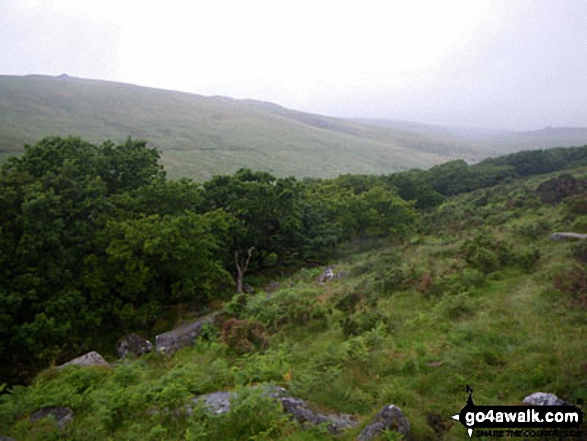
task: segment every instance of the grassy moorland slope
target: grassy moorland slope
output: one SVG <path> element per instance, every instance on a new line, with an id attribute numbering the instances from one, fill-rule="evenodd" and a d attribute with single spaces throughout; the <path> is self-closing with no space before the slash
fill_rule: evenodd
<path id="1" fill-rule="evenodd" d="M 355 121 L 376 126 L 405 130 L 410 130 L 431 136 L 441 136 L 450 137 L 458 141 L 480 146 L 485 150 L 497 154 L 502 154 L 524 150 L 547 149 L 555 147 L 568 147 L 578 145 L 584 145 L 587 141 L 587 127 L 548 127 L 543 129 L 530 131 L 512 131 L 488 129 L 465 127 L 446 127 L 394 120 L 380 119 L 370 119 L 362 118 Z"/>
<path id="2" fill-rule="evenodd" d="M 163 162 L 171 177 L 206 179 L 215 174 L 231 173 L 243 167 L 270 172 L 278 176 L 315 177 L 334 177 L 344 173 L 365 174 L 382 174 L 416 167 L 425 168 L 456 158 L 478 160 L 493 153 L 476 145 L 445 134 L 429 134 L 411 130 L 383 127 L 348 120 L 325 117 L 286 109 L 277 105 L 250 100 L 237 100 L 221 97 L 205 97 L 197 95 L 110 82 L 66 77 L 31 76 L 24 77 L 0 76 L 0 157 L 21 151 L 24 143 L 33 143 L 46 136 L 79 136 L 94 143 L 108 138 L 116 142 L 130 137 L 149 140 L 150 146 L 161 150 Z"/>
<path id="3" fill-rule="evenodd" d="M 217 330 L 209 327 L 199 343 L 170 357 L 152 355 L 111 368 L 49 370 L 39 376 L 29 388 L 19 387 L 0 398 L 0 433 L 21 440 L 165 439 L 170 440 L 246 439 L 311 440 L 334 439 L 321 429 L 305 430 L 283 418 L 262 396 L 247 396 L 225 415 L 212 415 L 200 410 L 190 415 L 168 409 L 181 409 L 194 395 L 265 382 L 275 383 L 324 410 L 353 413 L 364 426 L 386 402 L 400 405 L 412 424 L 412 440 L 466 440 L 465 429 L 450 418 L 466 404 L 465 384 L 474 387 L 476 404 L 519 404 L 526 395 L 538 391 L 551 392 L 571 402 L 587 395 L 586 357 L 587 305 L 587 245 L 579 243 L 550 241 L 548 235 L 555 231 L 587 232 L 587 209 L 584 196 L 570 197 L 557 204 L 543 203 L 537 187 L 557 175 L 542 175 L 453 197 L 421 220 L 420 232 L 407 242 L 393 245 L 388 239 L 368 248 L 365 243 L 351 244 L 333 265 L 341 277 L 324 284 L 316 281 L 323 268 L 307 269 L 281 281 L 278 290 L 268 294 L 259 282 L 257 294 L 234 299 L 224 308 L 244 323 L 256 323 L 262 345 L 243 354 L 235 340 L 225 343 Z M 73 408 L 76 418 L 61 430 L 48 421 L 30 422 L 27 415 L 39 408 L 58 405 Z M 570 171 L 576 178 L 587 179 L 587 168 Z M 351 440 L 360 432 L 360 427 L 337 439 Z"/>

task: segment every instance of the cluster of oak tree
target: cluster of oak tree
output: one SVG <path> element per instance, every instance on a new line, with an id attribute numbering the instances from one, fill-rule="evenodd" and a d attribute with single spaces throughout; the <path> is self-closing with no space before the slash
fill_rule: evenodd
<path id="1" fill-rule="evenodd" d="M 387 237 L 398 241 L 408 236 L 418 224 L 420 211 L 436 208 L 448 196 L 495 184 L 509 178 L 551 171 L 587 162 L 587 147 L 515 154 L 469 166 L 463 161 L 453 161 L 425 171 L 415 170 L 384 176 L 345 175 L 335 179 L 312 179 L 278 178 L 268 173 L 242 169 L 232 175 L 218 176 L 204 183 L 167 179 L 159 161 L 159 153 L 141 141 L 130 140 L 118 145 L 108 141 L 98 145 L 75 138 L 47 138 L 32 146 L 25 146 L 24 154 L 9 159 L 0 172 L 0 381 L 13 382 L 28 378 L 41 366 L 62 361 L 87 349 L 102 335 L 148 327 L 163 308 L 182 303 L 196 309 L 243 286 L 244 276 L 269 268 L 299 266 L 319 259 L 343 241 L 361 237 Z"/>

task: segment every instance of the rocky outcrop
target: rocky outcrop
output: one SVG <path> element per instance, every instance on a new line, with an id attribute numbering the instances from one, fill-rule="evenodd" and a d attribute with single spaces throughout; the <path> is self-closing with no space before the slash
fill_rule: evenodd
<path id="1" fill-rule="evenodd" d="M 234 392 L 222 391 L 212 393 L 199 396 L 192 399 L 192 402 L 195 404 L 202 403 L 209 412 L 216 415 L 226 413 L 230 410 L 230 400 L 235 398 L 236 394 Z M 191 407 L 187 407 L 188 415 L 191 415 L 193 411 Z"/>
<path id="2" fill-rule="evenodd" d="M 151 342 L 136 334 L 130 334 L 123 337 L 117 342 L 116 346 L 116 350 L 118 357 L 123 359 L 128 358 L 136 358 L 146 353 L 149 353 L 152 349 L 152 344 Z"/>
<path id="3" fill-rule="evenodd" d="M 29 418 L 31 422 L 37 421 L 46 418 L 50 417 L 54 418 L 56 426 L 61 429 L 70 422 L 74 420 L 74 414 L 72 410 L 68 407 L 45 407 L 33 413 Z"/>
<path id="4" fill-rule="evenodd" d="M 286 390 L 277 386 L 265 385 L 255 386 L 265 388 L 261 395 L 280 402 L 284 413 L 289 415 L 293 419 L 304 425 L 318 425 L 325 424 L 329 432 L 333 434 L 339 434 L 346 429 L 356 427 L 357 423 L 356 419 L 351 415 L 345 414 L 328 414 L 315 410 L 305 401 L 301 399 L 289 396 Z M 220 391 L 196 397 L 192 400 L 194 404 L 201 403 L 205 406 L 208 411 L 216 415 L 229 412 L 230 410 L 230 401 L 238 397 L 237 392 L 225 391 Z M 188 407 L 188 414 L 192 414 L 192 409 Z"/>
<path id="5" fill-rule="evenodd" d="M 556 241 L 573 240 L 586 240 L 587 238 L 587 234 L 583 234 L 571 232 L 557 232 L 550 235 L 549 239 Z"/>
<path id="6" fill-rule="evenodd" d="M 541 392 L 536 392 L 526 397 L 523 401 L 525 404 L 539 406 L 567 405 L 568 403 L 560 399 L 554 394 Z"/>
<path id="7" fill-rule="evenodd" d="M 101 355 L 94 351 L 93 351 L 74 359 L 62 365 L 58 366 L 58 369 L 61 369 L 67 366 L 73 365 L 82 366 L 80 367 L 101 366 L 108 367 L 110 366 Z"/>
<path id="8" fill-rule="evenodd" d="M 405 437 L 409 436 L 410 426 L 409 422 L 399 407 L 391 404 L 384 406 L 369 425 L 365 427 L 358 437 L 358 441 L 369 441 L 386 431 L 395 431 Z"/>
<path id="9" fill-rule="evenodd" d="M 282 397 L 280 399 L 282 406 L 284 412 L 288 414 L 294 419 L 303 425 L 311 424 L 312 425 L 318 425 L 325 424 L 329 432 L 333 434 L 340 434 L 346 429 L 352 428 L 357 426 L 357 421 L 352 415 L 346 414 L 326 414 L 315 410 L 305 401 L 301 399 L 290 397 Z"/>
<path id="10" fill-rule="evenodd" d="M 4 436 L 0 435 L 0 441 L 17 441 L 13 438 Z"/>
<path id="11" fill-rule="evenodd" d="M 165 333 L 157 335 L 155 341 L 156 351 L 168 355 L 173 353 L 184 347 L 193 345 L 195 341 L 202 331 L 204 325 L 213 323 L 218 312 L 201 318 L 191 323 L 182 326 Z"/>

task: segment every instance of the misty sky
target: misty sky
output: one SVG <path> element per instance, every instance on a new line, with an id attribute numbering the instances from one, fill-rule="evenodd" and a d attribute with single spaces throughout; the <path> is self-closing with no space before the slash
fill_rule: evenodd
<path id="1" fill-rule="evenodd" d="M 208 95 L 220 95 L 269 101 L 294 109 L 334 116 L 388 118 L 440 124 L 516 129 L 536 129 L 548 126 L 587 126 L 587 0 L 342 1 L 272 0 L 142 0 L 0 0 L 0 75 L 57 74 L 118 81 Z"/>

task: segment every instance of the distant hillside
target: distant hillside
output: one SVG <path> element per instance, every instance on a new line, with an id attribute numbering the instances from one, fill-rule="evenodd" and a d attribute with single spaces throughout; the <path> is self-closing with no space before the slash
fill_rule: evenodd
<path id="1" fill-rule="evenodd" d="M 215 174 L 230 173 L 242 167 L 268 171 L 278 176 L 317 177 L 332 177 L 346 173 L 383 174 L 416 167 L 425 168 L 456 158 L 476 161 L 494 152 L 444 133 L 428 133 L 410 129 L 379 126 L 351 120 L 332 118 L 290 110 L 274 104 L 250 100 L 238 100 L 222 97 L 209 97 L 111 82 L 65 77 L 34 76 L 0 76 L 0 158 L 22 151 L 23 143 L 34 143 L 46 136 L 78 135 L 89 141 L 98 142 L 108 139 L 120 142 L 129 136 L 148 140 L 151 146 L 161 149 L 164 166 L 171 176 L 206 179 Z"/>
<path id="2" fill-rule="evenodd" d="M 451 139 L 456 143 L 465 143 L 476 146 L 481 151 L 485 151 L 492 155 L 497 155 L 524 150 L 545 149 L 556 147 L 580 146 L 587 144 L 587 127 L 568 127 L 556 128 L 548 127 L 540 130 L 519 132 L 467 127 L 445 127 L 404 121 L 383 119 L 355 119 L 354 121 L 366 124 L 394 129 L 414 131 L 431 136 L 442 136 L 446 139 Z"/>

